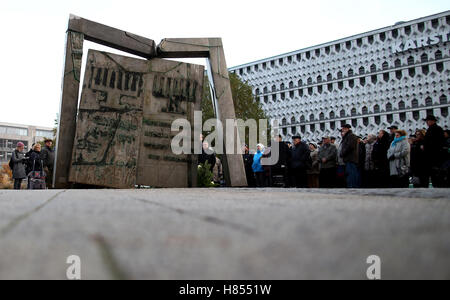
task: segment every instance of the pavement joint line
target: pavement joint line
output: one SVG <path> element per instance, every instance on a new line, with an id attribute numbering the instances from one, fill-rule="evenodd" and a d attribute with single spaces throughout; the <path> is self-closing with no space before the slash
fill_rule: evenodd
<path id="1" fill-rule="evenodd" d="M 43 203 L 32 210 L 24 214 L 17 217 L 0 230 L 0 239 L 4 237 L 23 221 L 39 211 L 63 193 L 67 191 L 65 190 L 64 190 L 57 193 Z"/>
<path id="2" fill-rule="evenodd" d="M 92 237 L 98 248 L 100 252 L 100 255 L 102 259 L 104 264 L 113 280 L 130 280 L 129 276 L 127 276 L 125 271 L 120 266 L 119 262 L 113 253 L 111 245 L 107 241 L 101 234 L 97 234 Z"/>
<path id="3" fill-rule="evenodd" d="M 185 215 L 205 222 L 214 224 L 220 226 L 230 228 L 239 232 L 254 236 L 259 235 L 259 232 L 252 228 L 248 227 L 244 225 L 238 224 L 220 219 L 215 217 L 197 214 L 184 210 L 180 208 L 176 208 L 156 202 L 150 200 L 138 198 L 132 198 L 138 201 L 148 204 L 150 204 L 164 208 L 177 213 L 181 215 Z"/>

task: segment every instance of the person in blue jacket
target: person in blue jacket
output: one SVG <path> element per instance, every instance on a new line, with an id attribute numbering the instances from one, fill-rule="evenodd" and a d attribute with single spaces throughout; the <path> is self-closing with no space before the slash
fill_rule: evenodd
<path id="1" fill-rule="evenodd" d="M 257 147 L 257 152 L 254 154 L 252 168 L 255 176 L 256 182 L 256 186 L 259 187 L 265 187 L 266 185 L 266 180 L 265 171 L 261 163 L 261 159 L 264 153 L 264 147 L 262 144 L 258 144 Z"/>

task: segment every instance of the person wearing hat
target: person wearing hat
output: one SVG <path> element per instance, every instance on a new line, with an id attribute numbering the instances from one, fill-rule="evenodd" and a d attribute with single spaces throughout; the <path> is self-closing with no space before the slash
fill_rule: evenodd
<path id="1" fill-rule="evenodd" d="M 318 158 L 320 162 L 320 173 L 319 180 L 321 188 L 336 188 L 336 177 L 337 153 L 337 149 L 333 144 L 332 146 L 330 137 L 326 136 L 323 139 L 323 146 L 319 149 Z"/>
<path id="2" fill-rule="evenodd" d="M 445 157 L 444 154 L 445 140 L 444 131 L 441 127 L 437 125 L 437 120 L 435 116 L 429 115 L 424 121 L 428 124 L 428 129 L 424 141 L 423 148 L 428 164 L 428 172 L 431 179 L 434 187 L 445 187 L 441 176 L 440 175 L 440 169 L 444 162 Z"/>
<path id="3" fill-rule="evenodd" d="M 12 153 L 11 161 L 13 166 L 12 170 L 14 182 L 14 188 L 15 190 L 19 190 L 21 189 L 22 181 L 27 177 L 26 170 L 26 163 L 28 159 L 26 158 L 24 153 L 23 153 L 25 146 L 22 142 L 18 142 L 16 150 Z"/>
<path id="4" fill-rule="evenodd" d="M 55 158 L 55 153 L 53 147 L 52 149 L 53 141 L 54 140 L 48 139 L 44 140 L 45 145 L 41 152 L 41 158 L 44 164 L 44 170 L 47 175 L 46 180 L 46 184 L 49 189 L 52 185 L 53 177 L 53 173 Z"/>
<path id="5" fill-rule="evenodd" d="M 312 167 L 307 171 L 308 183 L 308 187 L 311 188 L 319 188 L 320 162 L 319 163 L 318 152 L 318 147 L 316 144 L 311 142 L 310 144 L 309 142 L 309 148 L 311 152 L 310 154 L 312 162 Z"/>
<path id="6" fill-rule="evenodd" d="M 346 180 L 347 188 L 360 188 L 360 175 L 358 170 L 359 156 L 359 148 L 358 139 L 356 135 L 351 131 L 352 125 L 347 124 L 342 127 L 342 131 L 343 139 L 341 144 L 341 148 L 340 155 L 343 160 L 345 164 L 345 168 Z"/>
<path id="7" fill-rule="evenodd" d="M 398 126 L 392 125 L 394 126 L 391 126 L 387 128 L 389 131 L 390 143 L 392 143 L 393 142 L 395 138 L 396 132 L 398 130 Z"/>
<path id="8" fill-rule="evenodd" d="M 307 188 L 307 172 L 312 166 L 312 162 L 310 153 L 310 149 L 306 143 L 302 141 L 301 136 L 298 135 L 293 137 L 294 146 L 291 151 L 290 172 L 291 170 L 292 185 L 298 188 Z"/>

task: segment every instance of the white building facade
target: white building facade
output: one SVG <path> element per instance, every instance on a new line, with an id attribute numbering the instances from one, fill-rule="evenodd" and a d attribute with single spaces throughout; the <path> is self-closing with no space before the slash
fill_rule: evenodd
<path id="1" fill-rule="evenodd" d="M 271 120 L 277 120 L 280 125 L 280 132 L 287 140 L 296 134 L 301 134 L 306 140 L 316 141 L 325 135 L 338 136 L 338 129 L 345 123 L 351 124 L 356 134 L 363 135 L 374 133 L 393 125 L 412 133 L 418 128 L 427 127 L 422 119 L 431 114 L 438 117 L 440 126 L 446 128 L 450 127 L 449 107 L 450 55 L 450 10 L 443 13 L 392 26 L 324 44 L 231 68 L 230 71 L 237 74 L 251 85 L 256 96 Z"/>

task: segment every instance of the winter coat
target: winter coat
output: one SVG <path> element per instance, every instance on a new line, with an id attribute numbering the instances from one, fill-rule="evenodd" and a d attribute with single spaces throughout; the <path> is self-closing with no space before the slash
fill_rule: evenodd
<path id="1" fill-rule="evenodd" d="M 38 171 L 43 171 L 43 167 L 42 163 L 41 152 L 37 152 L 33 150 L 30 154 L 29 157 L 27 172 Z M 33 171 L 33 167 L 34 165 L 34 169 Z"/>
<path id="2" fill-rule="evenodd" d="M 290 150 L 287 144 L 283 142 L 280 142 L 278 143 L 279 147 L 279 159 L 277 163 L 273 166 L 274 168 L 278 169 L 282 168 L 282 166 L 286 167 L 290 158 Z"/>
<path id="3" fill-rule="evenodd" d="M 355 134 L 354 135 L 352 131 L 349 131 L 343 138 L 341 146 L 341 152 L 340 154 L 343 159 L 345 163 L 350 163 L 358 164 L 359 162 L 359 150 L 358 139 Z"/>
<path id="4" fill-rule="evenodd" d="M 394 142 L 391 146 L 388 151 L 387 158 L 389 159 L 390 175 L 393 176 L 405 176 L 409 173 L 410 161 L 410 146 L 406 139 L 396 143 L 393 147 Z"/>
<path id="5" fill-rule="evenodd" d="M 365 162 L 364 169 L 367 171 L 373 171 L 375 168 L 375 166 L 373 158 L 373 151 L 375 143 L 376 142 L 369 143 L 371 142 L 369 142 L 365 144 L 365 152 L 366 150 L 365 157 Z"/>
<path id="6" fill-rule="evenodd" d="M 307 174 L 313 175 L 317 175 L 320 174 L 320 163 L 318 157 L 318 150 L 316 150 L 310 153 L 310 154 L 312 162 L 312 166 L 310 170 L 308 170 Z"/>
<path id="7" fill-rule="evenodd" d="M 47 167 L 52 170 L 54 167 L 55 155 L 55 151 L 47 146 L 45 146 L 41 152 L 41 158 L 44 163 L 44 166 Z"/>
<path id="8" fill-rule="evenodd" d="M 412 175 L 417 177 L 426 176 L 428 172 L 427 162 L 426 157 L 425 151 L 423 149 L 422 151 L 423 141 L 416 141 L 411 147 L 411 169 Z"/>
<path id="9" fill-rule="evenodd" d="M 258 150 L 256 154 L 254 154 L 253 159 L 252 169 L 254 173 L 261 173 L 266 172 L 261 164 L 261 159 L 263 155 L 263 152 L 259 151 Z"/>
<path id="10" fill-rule="evenodd" d="M 12 170 L 13 174 L 13 179 L 25 179 L 27 176 L 26 169 L 26 165 L 27 159 L 25 158 L 25 154 L 20 152 L 16 149 L 12 154 L 12 155 L 11 159 L 14 165 Z"/>
<path id="11" fill-rule="evenodd" d="M 318 158 L 321 164 L 321 169 L 326 169 L 335 168 L 337 163 L 336 158 L 337 160 L 337 149 L 335 146 L 330 144 L 326 144 L 321 147 L 318 153 Z M 325 163 L 322 162 L 324 158 L 327 159 Z"/>
<path id="12" fill-rule="evenodd" d="M 426 134 L 424 141 L 424 148 L 427 158 L 427 160 L 431 167 L 440 167 L 443 162 L 444 158 L 444 153 L 445 141 L 444 132 L 442 128 L 435 124 L 430 126 Z"/>
<path id="13" fill-rule="evenodd" d="M 387 153 L 391 143 L 390 141 L 390 137 L 388 135 L 384 135 L 381 139 L 378 138 L 373 147 L 372 155 L 372 159 L 374 164 L 375 170 L 379 170 L 381 171 L 386 170 L 386 172 L 389 168 L 389 161 L 387 157 Z"/>
<path id="14" fill-rule="evenodd" d="M 214 153 L 210 154 L 207 154 L 204 149 L 202 149 L 202 153 L 198 158 L 198 163 L 202 165 L 208 162 L 210 167 L 211 172 L 212 172 L 216 163 L 216 157 Z"/>
<path id="15" fill-rule="evenodd" d="M 303 142 L 302 142 L 298 145 L 293 147 L 291 151 L 291 159 L 290 168 L 293 169 L 302 169 L 307 170 L 311 168 L 312 164 L 311 156 L 310 154 L 310 150 L 307 144 Z"/>

